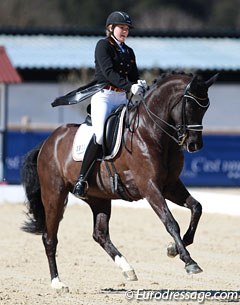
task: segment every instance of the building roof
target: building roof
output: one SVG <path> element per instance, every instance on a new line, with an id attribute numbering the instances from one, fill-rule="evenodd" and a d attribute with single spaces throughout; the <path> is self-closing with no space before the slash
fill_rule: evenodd
<path id="1" fill-rule="evenodd" d="M 16 70 L 13 66 L 6 52 L 4 47 L 0 46 L 0 83 L 19 83 L 21 82 L 21 78 Z"/>
<path id="2" fill-rule="evenodd" d="M 240 38 L 240 31 L 238 30 L 222 28 L 206 29 L 192 29 L 176 30 L 153 28 L 143 29 L 137 28 L 131 29 L 131 37 L 155 37 L 188 38 L 190 37 L 195 38 L 227 38 Z M 74 27 L 70 26 L 48 27 L 40 26 L 28 27 L 6 26 L 0 26 L 0 34 L 13 35 L 39 35 L 68 36 L 105 36 L 105 31 L 104 27 Z"/>
<path id="3" fill-rule="evenodd" d="M 134 49 L 137 59 L 138 68 L 143 69 L 157 68 L 165 70 L 167 69 L 218 70 L 235 71 L 240 70 L 240 38 L 220 37 L 216 38 L 196 37 L 128 37 L 127 44 Z M 69 35 L 65 36 L 55 35 L 7 35 L 2 34 L 0 37 L 1 44 L 5 46 L 13 64 L 16 68 L 25 69 L 65 69 L 94 68 L 94 51 L 96 43 L 101 37 L 99 36 L 85 36 Z"/>

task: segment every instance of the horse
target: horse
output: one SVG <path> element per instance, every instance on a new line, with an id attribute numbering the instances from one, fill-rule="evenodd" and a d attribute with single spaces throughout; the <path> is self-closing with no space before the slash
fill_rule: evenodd
<path id="1" fill-rule="evenodd" d="M 125 200 L 132 201 L 137 201 L 145 198 L 151 207 L 163 223 L 167 231 L 173 239 L 167 248 L 167 256 L 172 257 L 179 256 L 185 265 L 186 272 L 190 274 L 196 274 L 203 271 L 192 258 L 186 247 L 193 243 L 194 237 L 202 212 L 202 206 L 188 191 L 179 177 L 183 167 L 185 150 L 191 153 L 200 150 L 203 146 L 202 133 L 203 127 L 202 123 L 203 117 L 210 104 L 208 93 L 208 88 L 218 79 L 216 74 L 206 81 L 198 76 L 189 75 L 185 73 L 171 73 L 162 77 L 158 77 L 145 93 L 144 97 L 140 98 L 128 109 L 126 117 L 127 122 L 122 133 L 122 143 L 119 151 L 113 160 L 98 160 L 95 164 L 89 182 L 89 188 L 85 201 L 89 206 L 93 214 L 94 227 L 93 232 L 93 238 L 106 252 L 121 270 L 127 280 L 138 280 L 134 269 L 111 241 L 109 231 L 109 222 L 111 215 L 111 200 L 123 198 L 120 193 L 112 191 L 111 181 L 109 177 L 109 167 L 112 162 L 119 177 L 125 195 Z M 37 147 L 28 152 L 22 166 L 22 183 L 26 194 L 28 218 L 22 228 L 26 232 L 42 234 L 42 239 L 48 261 L 51 279 L 51 287 L 55 289 L 64 289 L 68 286 L 60 280 L 56 261 L 57 237 L 59 224 L 63 217 L 69 194 L 72 191 L 82 163 L 74 161 L 72 157 L 72 146 L 79 124 L 65 124 L 54 130 L 46 140 Z M 177 205 L 188 208 L 191 212 L 190 224 L 182 239 L 180 235 L 180 228 L 168 207 L 166 200 L 170 200 Z"/>

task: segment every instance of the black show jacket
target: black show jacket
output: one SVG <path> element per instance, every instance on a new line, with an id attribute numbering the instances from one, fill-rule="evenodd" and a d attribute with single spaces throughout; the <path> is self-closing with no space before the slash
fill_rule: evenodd
<path id="1" fill-rule="evenodd" d="M 125 52 L 123 52 L 113 38 L 106 38 L 98 41 L 95 50 L 95 80 L 99 83 L 109 83 L 109 84 L 127 91 L 130 91 L 131 86 L 134 82 L 135 84 L 139 78 L 139 73 L 137 68 L 135 55 L 133 50 L 125 44 L 124 45 Z"/>

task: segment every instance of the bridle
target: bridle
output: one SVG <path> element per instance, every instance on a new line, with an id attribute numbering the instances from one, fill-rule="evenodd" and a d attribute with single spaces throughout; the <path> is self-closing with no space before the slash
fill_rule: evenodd
<path id="1" fill-rule="evenodd" d="M 189 83 L 186 87 L 184 94 L 181 97 L 178 101 L 172 108 L 171 111 L 175 107 L 182 101 L 182 107 L 181 111 L 182 115 L 182 124 L 178 125 L 175 126 L 169 123 L 162 119 L 150 110 L 144 98 L 144 96 L 141 101 L 142 102 L 147 113 L 150 119 L 166 134 L 172 139 L 180 146 L 183 146 L 188 135 L 188 131 L 197 131 L 201 132 L 203 129 L 203 125 L 195 124 L 190 125 L 186 123 L 186 103 L 192 101 L 196 103 L 200 107 L 204 109 L 208 108 L 210 103 L 208 97 L 209 96 L 204 97 L 204 98 L 196 96 L 189 91 L 191 83 Z M 176 137 L 171 134 L 163 127 L 161 123 L 163 123 L 168 127 L 175 131 L 177 135 L 177 137 Z M 203 104 L 202 102 L 207 100 L 207 104 Z M 158 121 L 160 121 L 160 125 L 159 123 Z"/>

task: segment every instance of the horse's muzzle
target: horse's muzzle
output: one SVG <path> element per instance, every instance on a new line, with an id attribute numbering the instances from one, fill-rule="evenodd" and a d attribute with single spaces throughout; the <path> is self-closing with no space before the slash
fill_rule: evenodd
<path id="1" fill-rule="evenodd" d="M 202 139 L 197 138 L 199 139 L 195 140 L 197 139 L 191 139 L 191 137 L 189 137 L 186 141 L 186 148 L 189 153 L 192 153 L 197 151 L 201 149 L 202 149 L 203 145 L 203 143 Z"/>

